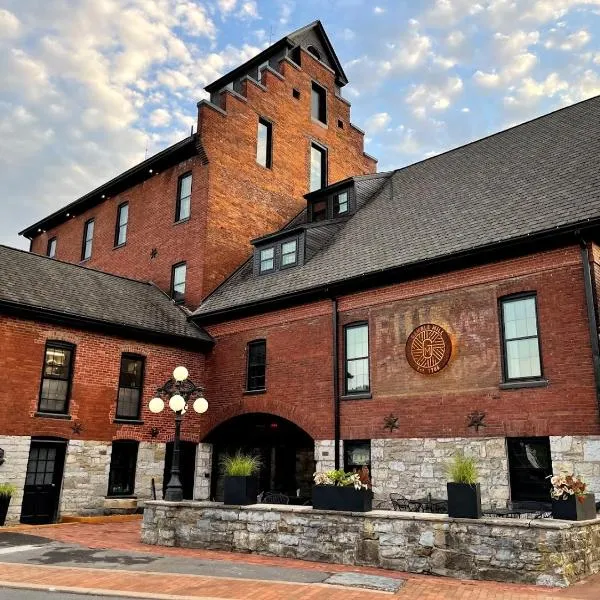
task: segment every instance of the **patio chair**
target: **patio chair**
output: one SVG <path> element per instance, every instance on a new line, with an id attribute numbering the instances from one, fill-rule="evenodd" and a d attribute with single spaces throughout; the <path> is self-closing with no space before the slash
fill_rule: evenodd
<path id="1" fill-rule="evenodd" d="M 419 512 L 420 508 L 420 503 L 414 502 L 399 494 L 391 493 L 390 495 L 390 499 L 392 506 L 395 511 L 414 512 Z"/>
<path id="2" fill-rule="evenodd" d="M 277 493 L 268 492 L 264 496 L 261 503 L 270 504 L 289 504 L 289 497 L 286 495 L 281 493 Z"/>

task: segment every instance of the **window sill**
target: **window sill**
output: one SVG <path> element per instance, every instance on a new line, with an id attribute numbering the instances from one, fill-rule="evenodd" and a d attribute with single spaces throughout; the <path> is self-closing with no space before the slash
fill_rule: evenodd
<path id="1" fill-rule="evenodd" d="M 44 412 L 40 411 L 36 411 L 34 414 L 35 417 L 55 419 L 66 420 L 70 420 L 72 419 L 71 415 L 66 414 L 54 413 Z"/>
<path id="2" fill-rule="evenodd" d="M 144 424 L 144 420 L 136 419 L 120 418 L 116 417 L 118 418 L 114 418 L 113 423 L 121 424 L 142 425 Z"/>
<path id="3" fill-rule="evenodd" d="M 549 385 L 549 381 L 546 379 L 538 379 L 540 380 L 518 381 L 513 381 L 503 382 L 498 385 L 501 390 L 509 390 L 527 388 L 537 388 L 546 387 Z"/>
<path id="4" fill-rule="evenodd" d="M 173 225 L 177 225 L 189 222 L 190 221 L 190 217 L 185 217 L 187 218 L 181 219 L 179 220 L 174 222 Z"/>
<path id="5" fill-rule="evenodd" d="M 113 250 L 116 250 L 122 248 L 126 246 L 126 242 L 123 243 L 118 245 L 113 246 Z"/>
<path id="6" fill-rule="evenodd" d="M 317 125 L 325 129 L 328 129 L 328 124 L 323 122 L 318 119 L 314 117 L 311 117 L 312 122 Z"/>
<path id="7" fill-rule="evenodd" d="M 245 395 L 254 395 L 263 394 L 267 392 L 266 388 L 262 388 L 264 389 L 250 390 L 246 390 L 242 393 Z"/>
<path id="8" fill-rule="evenodd" d="M 347 394 L 340 396 L 340 400 L 353 400 L 372 399 L 372 394 L 369 392 L 363 392 L 361 393 Z"/>
<path id="9" fill-rule="evenodd" d="M 113 495 L 115 494 L 111 495 L 110 494 L 105 496 L 105 499 L 137 499 L 137 495 L 133 494 Z"/>

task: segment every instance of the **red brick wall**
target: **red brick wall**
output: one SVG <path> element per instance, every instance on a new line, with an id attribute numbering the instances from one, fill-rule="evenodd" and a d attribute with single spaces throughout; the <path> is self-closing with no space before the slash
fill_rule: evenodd
<path id="1" fill-rule="evenodd" d="M 148 412 L 148 402 L 155 394 L 156 388 L 167 380 L 174 367 L 183 364 L 189 369 L 191 379 L 200 385 L 204 379 L 204 358 L 202 354 L 183 350 L 35 322 L 0 315 L 0 373 L 4 374 L 3 383 L 0 389 L 0 421 L 3 435 L 55 436 L 70 439 L 106 441 L 122 438 L 146 441 L 169 441 L 174 435 L 173 414 L 167 407 L 159 416 Z M 67 341 L 76 345 L 73 378 L 69 412 L 73 420 L 63 420 L 33 416 L 37 409 L 45 345 L 47 339 Z M 142 408 L 143 425 L 123 425 L 113 423 L 116 407 L 120 361 L 122 352 L 133 352 L 146 356 Z M 198 423 L 203 418 L 192 412 L 186 416 L 183 439 L 197 440 Z M 73 434 L 72 427 L 76 421 L 84 426 L 81 434 Z M 150 432 L 152 427 L 159 427 L 159 437 L 152 438 Z"/>
<path id="2" fill-rule="evenodd" d="M 334 77 L 331 71 L 304 52 L 302 71 L 287 62 L 282 63 L 282 79 L 267 71 L 262 79 L 268 91 L 248 83 L 245 101 L 226 92 L 222 97 L 225 114 L 203 104 L 199 111 L 199 132 L 210 163 L 206 167 L 198 156 L 160 173 L 33 239 L 32 252 L 46 254 L 48 238 L 57 237 L 57 259 L 75 263 L 80 263 L 84 223 L 91 218 L 96 219 L 92 257 L 83 265 L 141 280 L 150 280 L 169 292 L 172 264 L 187 261 L 186 304 L 193 308 L 251 254 L 251 239 L 278 229 L 294 217 L 305 205 L 303 195 L 308 192 L 309 160 L 309 139 L 317 140 L 329 149 L 329 182 L 353 175 L 374 172 L 377 164 L 363 154 L 363 133 L 350 126 L 350 108 L 347 102 L 334 96 Z M 273 120 L 273 169 L 266 169 L 255 163 L 258 115 Z M 178 177 L 191 169 L 193 176 L 190 221 L 174 224 Z M 328 127 L 312 122 L 310 113 L 311 79 L 315 79 L 328 89 Z M 129 201 L 129 219 L 126 246 L 114 248 L 115 224 L 119 203 Z M 294 87 L 301 91 L 301 99 L 295 100 L 291 94 Z M 157 257 L 151 258 L 152 248 L 158 249 Z M 338 119 L 344 120 L 344 129 L 338 127 Z"/>
<path id="3" fill-rule="evenodd" d="M 355 294 L 340 299 L 340 357 L 343 353 L 343 324 L 358 320 L 369 320 L 372 399 L 342 401 L 342 438 L 492 436 L 537 435 L 600 435 L 580 255 L 577 246 Z M 323 302 L 207 327 L 217 343 L 207 363 L 210 393 L 218 396 L 219 409 L 206 423 L 215 424 L 233 414 L 258 410 L 286 416 L 317 438 L 333 439 L 331 364 L 331 304 Z M 542 359 L 548 387 L 501 391 L 501 348 L 498 309 L 498 297 L 524 291 L 537 291 Z M 446 368 L 436 375 L 421 375 L 412 369 L 405 358 L 405 343 L 413 328 L 428 322 L 438 323 L 448 331 L 453 343 L 453 354 Z M 257 396 L 243 396 L 246 342 L 263 337 L 267 339 L 267 394 Z M 475 409 L 486 413 L 486 427 L 477 432 L 467 427 L 467 415 Z M 391 413 L 399 418 L 400 428 L 392 433 L 383 429 L 383 418 Z"/>

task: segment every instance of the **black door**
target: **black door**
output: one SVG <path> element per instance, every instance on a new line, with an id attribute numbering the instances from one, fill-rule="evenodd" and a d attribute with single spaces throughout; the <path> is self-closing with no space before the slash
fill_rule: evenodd
<path id="1" fill-rule="evenodd" d="M 192 501 L 194 488 L 195 474 L 196 450 L 197 446 L 195 443 L 182 441 L 180 444 L 180 479 L 183 489 L 183 499 Z M 165 464 L 163 482 L 163 498 L 170 476 L 173 452 L 173 442 L 166 443 Z"/>
<path id="2" fill-rule="evenodd" d="M 548 478 L 552 473 L 552 468 L 549 437 L 529 437 L 527 438 L 507 438 L 508 455 L 511 495 L 512 501 L 550 501 L 550 491 L 551 485 Z"/>
<path id="3" fill-rule="evenodd" d="M 31 524 L 46 524 L 55 522 L 57 514 L 65 460 L 66 440 L 37 440 L 33 439 L 30 448 L 21 514 L 21 522 Z"/>

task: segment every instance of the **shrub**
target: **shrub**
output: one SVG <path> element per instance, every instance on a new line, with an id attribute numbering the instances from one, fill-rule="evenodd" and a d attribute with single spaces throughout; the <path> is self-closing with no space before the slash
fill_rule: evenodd
<path id="1" fill-rule="evenodd" d="M 0 498 L 11 498 L 16 491 L 16 487 L 14 485 L 5 483 L 4 484 L 0 483 Z"/>
<path id="2" fill-rule="evenodd" d="M 474 458 L 465 456 L 463 452 L 457 452 L 447 467 L 448 476 L 451 482 L 469 484 L 474 485 L 478 480 L 478 470 Z"/>
<path id="3" fill-rule="evenodd" d="M 261 461 L 257 456 L 245 454 L 239 450 L 234 456 L 229 455 L 222 458 L 220 464 L 223 474 L 227 476 L 251 476 L 257 474 L 261 465 Z"/>

